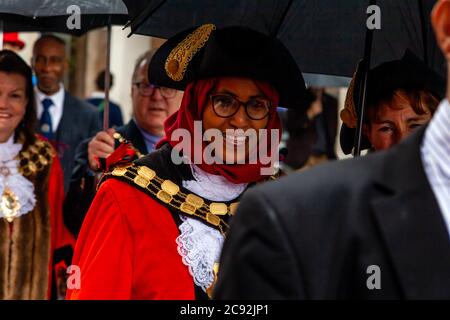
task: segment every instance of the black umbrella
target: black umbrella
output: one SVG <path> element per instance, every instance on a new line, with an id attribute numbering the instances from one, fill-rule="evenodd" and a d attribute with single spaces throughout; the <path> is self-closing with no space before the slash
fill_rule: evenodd
<path id="1" fill-rule="evenodd" d="M 244 25 L 279 38 L 288 48 L 303 72 L 314 74 L 351 77 L 359 60 L 364 58 L 366 70 L 386 61 L 400 59 L 407 48 L 427 62 L 429 66 L 443 76 L 445 72 L 445 61 L 435 42 L 430 20 L 430 12 L 436 0 L 314 0 L 229 0 L 225 1 L 207 0 L 150 0 L 145 3 L 135 0 L 123 0 L 127 7 L 130 16 L 132 33 L 167 38 L 187 28 L 206 23 L 213 23 L 220 27 L 232 25 Z M 367 28 L 367 20 L 373 13 L 367 9 L 375 4 L 379 7 L 380 29 L 371 30 Z M 361 94 L 362 98 L 358 113 L 363 114 L 365 95 Z M 360 137 L 360 125 L 356 135 Z M 354 153 L 359 155 L 358 146 Z M 361 88 L 364 93 L 365 84 Z"/>
<path id="2" fill-rule="evenodd" d="M 115 0 L 55 0 L 51 1 L 47 0 L 4 0 L 0 2 L 0 20 L 3 21 L 3 32 L 19 32 L 28 31 L 65 33 L 79 36 L 93 29 L 113 24 L 124 25 L 127 21 L 127 10 L 122 2 Z M 79 14 L 79 25 L 75 25 L 73 18 L 75 14 Z"/>
<path id="3" fill-rule="evenodd" d="M 150 0 L 145 2 L 137 0 L 123 0 L 127 7 L 131 22 L 132 33 L 168 38 L 185 29 L 206 23 L 213 23 L 220 27 L 235 25 L 243 25 L 279 38 L 291 52 L 303 72 L 351 77 L 359 60 L 363 57 L 366 34 L 367 8 L 376 1 L 366 0 L 252 0 Z M 375 30 L 373 38 L 373 52 L 372 66 L 391 60 L 400 59 L 408 47 L 415 55 L 428 59 L 429 65 L 443 74 L 444 60 L 436 45 L 430 22 L 430 12 L 436 0 L 377 0 L 381 15 L 381 30 Z"/>
<path id="4" fill-rule="evenodd" d="M 105 90 L 104 116 L 103 125 L 105 129 L 109 127 L 109 99 L 110 49 L 111 25 L 123 25 L 128 21 L 128 17 L 126 8 L 122 2 L 115 0 L 60 0 L 56 1 L 42 0 L 9 0 L 0 2 L 0 32 L 22 32 L 27 31 L 67 33 L 72 35 L 79 36 L 93 29 L 108 26 L 107 40 Z"/>

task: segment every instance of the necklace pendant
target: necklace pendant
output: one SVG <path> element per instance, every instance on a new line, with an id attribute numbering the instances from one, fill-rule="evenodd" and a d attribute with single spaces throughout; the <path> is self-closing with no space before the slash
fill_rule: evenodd
<path id="1" fill-rule="evenodd" d="M 4 176 L 4 177 L 8 177 L 10 174 L 10 170 L 9 168 L 5 166 L 1 166 L 0 169 L 0 174 Z"/>
<path id="2" fill-rule="evenodd" d="M 18 216 L 19 211 L 21 207 L 19 200 L 15 193 L 8 187 L 5 187 L 5 188 L 1 197 L 0 208 L 6 220 L 10 223 Z"/>

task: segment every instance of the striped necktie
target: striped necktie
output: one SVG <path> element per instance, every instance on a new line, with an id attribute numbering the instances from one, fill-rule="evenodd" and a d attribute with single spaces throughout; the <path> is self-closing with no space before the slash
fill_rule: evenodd
<path id="1" fill-rule="evenodd" d="M 53 138 L 53 134 L 52 121 L 51 116 L 49 111 L 50 107 L 54 104 L 52 100 L 48 98 L 46 98 L 42 100 L 43 112 L 40 119 L 40 130 L 43 136 L 50 140 L 54 139 Z"/>

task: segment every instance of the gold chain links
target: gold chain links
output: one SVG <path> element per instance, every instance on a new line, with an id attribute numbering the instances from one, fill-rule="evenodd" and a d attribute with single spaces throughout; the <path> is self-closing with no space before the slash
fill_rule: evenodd
<path id="1" fill-rule="evenodd" d="M 181 191 L 179 186 L 170 180 L 159 178 L 155 171 L 145 166 L 130 165 L 126 167 L 116 167 L 111 172 L 105 173 L 102 179 L 103 180 L 111 176 L 120 177 L 129 181 L 148 192 L 164 203 L 188 215 L 198 217 L 209 224 L 219 228 L 221 233 L 225 234 L 229 226 L 222 217 L 231 216 L 235 213 L 238 203 L 239 202 L 231 203 L 228 207 L 226 203 L 216 202 L 210 202 L 197 195 L 191 193 L 187 194 Z"/>

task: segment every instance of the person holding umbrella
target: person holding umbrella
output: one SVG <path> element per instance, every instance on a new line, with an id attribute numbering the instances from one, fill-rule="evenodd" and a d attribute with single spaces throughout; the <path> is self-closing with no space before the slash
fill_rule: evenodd
<path id="1" fill-rule="evenodd" d="M 0 299 L 31 299 L 35 300 L 64 297 L 66 268 L 70 264 L 75 240 L 64 226 L 62 214 L 62 206 L 64 195 L 62 169 L 55 150 L 44 138 L 35 134 L 36 117 L 31 68 L 14 52 L 4 49 L 0 54 L 0 231 Z"/>
<path id="2" fill-rule="evenodd" d="M 273 163 L 264 162 L 259 158 L 252 162 L 252 156 L 270 146 L 268 153 L 277 157 L 277 149 L 271 147 L 281 139 L 281 124 L 276 111 L 278 104 L 288 107 L 298 106 L 306 88 L 301 73 L 287 49 L 276 39 L 244 27 L 229 27 L 218 30 L 212 23 L 183 31 L 171 38 L 158 49 L 150 64 L 149 82 L 185 91 L 180 109 L 165 121 L 165 137 L 158 143 L 157 150 L 134 162 L 116 166 L 111 161 L 111 169 L 105 176 L 81 229 L 73 262 L 80 267 L 80 287 L 69 289 L 67 299 L 203 299 L 211 295 L 223 241 L 239 198 L 249 186 L 268 180 L 274 172 Z M 115 159 L 120 163 L 121 155 L 128 156 L 128 150 L 118 149 L 107 160 Z M 256 139 L 251 138 L 247 133 L 256 133 Z"/>
<path id="3" fill-rule="evenodd" d="M 98 132 L 95 136 L 85 141 L 78 146 L 75 158 L 75 163 L 71 181 L 64 205 L 64 216 L 67 227 L 77 236 L 85 216 L 96 193 L 96 180 L 95 173 L 104 169 L 99 167 L 101 159 L 105 159 L 112 154 L 114 150 L 126 141 L 134 148 L 137 158 L 145 155 L 155 150 L 155 145 L 164 136 L 164 121 L 179 108 L 183 93 L 175 89 L 159 87 L 148 82 L 147 74 L 153 72 L 148 69 L 151 58 L 156 50 L 153 49 L 142 54 L 136 60 L 130 85 L 133 116 L 128 123 L 120 127 Z"/>
<path id="4" fill-rule="evenodd" d="M 362 142 L 362 149 L 384 150 L 391 147 L 399 142 L 417 128 L 427 123 L 432 117 L 440 101 L 445 95 L 445 81 L 424 63 L 408 50 L 402 59 L 384 63 L 369 71 L 368 75 L 367 98 L 367 106 L 364 114 L 363 127 L 364 138 Z M 341 128 L 340 141 L 342 149 L 346 155 L 352 152 L 357 122 L 357 115 L 355 106 L 358 100 L 358 94 L 362 79 L 361 68 L 358 68 L 351 82 L 345 101 L 345 106 L 341 113 L 343 124 Z"/>
<path id="5" fill-rule="evenodd" d="M 450 103 L 450 86 L 447 84 L 447 93 L 429 124 L 417 130 L 406 139 L 388 150 L 363 157 L 326 164 L 250 190 L 242 199 L 225 242 L 221 260 L 221 266 L 214 296 L 218 299 L 450 299 Z M 437 40 L 450 67 L 450 0 L 438 0 L 434 7 L 432 20 Z"/>

